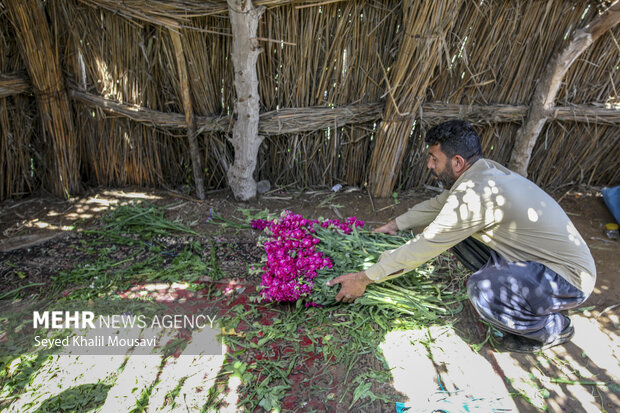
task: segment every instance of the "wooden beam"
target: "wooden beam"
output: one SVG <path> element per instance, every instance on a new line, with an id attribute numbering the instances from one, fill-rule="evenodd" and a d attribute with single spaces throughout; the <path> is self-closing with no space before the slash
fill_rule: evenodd
<path id="1" fill-rule="evenodd" d="M 553 57 L 545 70 L 536 88 L 530 104 L 526 120 L 517 133 L 513 150 L 509 164 L 509 168 L 527 177 L 527 170 L 532 152 L 540 132 L 550 115 L 559 89 L 566 73 L 576 59 L 594 42 L 605 32 L 620 22 L 620 0 L 616 2 L 584 28 L 574 32 L 568 45 Z"/>
<path id="2" fill-rule="evenodd" d="M 322 107 L 288 108 L 261 113 L 259 119 L 259 133 L 263 135 L 277 135 L 317 131 L 331 127 L 340 127 L 350 124 L 359 124 L 380 120 L 384 105 L 381 101 L 376 103 L 361 104 L 332 108 Z M 183 114 L 162 112 L 134 105 L 119 102 L 101 97 L 76 88 L 69 88 L 69 94 L 73 99 L 90 107 L 100 109 L 111 114 L 124 117 L 143 124 L 169 129 L 186 129 L 186 121 Z M 232 117 L 228 116 L 195 116 L 197 134 L 204 132 L 231 132 Z"/>
<path id="3" fill-rule="evenodd" d="M 506 123 L 523 123 L 528 111 L 528 106 L 522 105 L 491 104 L 487 105 L 467 105 L 449 104 L 438 102 L 431 102 L 423 104 L 421 114 L 421 122 L 426 125 L 434 124 L 453 119 L 461 119 L 466 120 L 473 124 Z M 606 107 L 602 105 L 571 105 L 569 106 L 553 106 L 549 112 L 547 119 L 552 121 L 573 122 L 601 125 L 620 126 L 620 108 Z"/>
<path id="4" fill-rule="evenodd" d="M 285 108 L 260 114 L 259 133 L 265 135 L 275 135 L 310 132 L 326 129 L 328 127 L 340 127 L 350 124 L 360 124 L 380 121 L 382 117 L 384 102 L 371 103 L 331 108 L 321 107 Z M 423 124 L 430 125 L 453 119 L 463 119 L 475 124 L 506 123 L 522 123 L 527 113 L 528 107 L 524 105 L 464 105 L 430 102 L 423 105 L 421 111 L 416 115 L 423 115 L 420 119 Z M 70 89 L 69 93 L 72 98 L 79 102 L 95 108 L 145 124 L 163 128 L 176 129 L 184 129 L 186 124 L 184 115 L 175 113 L 166 113 L 132 105 L 120 103 L 76 89 Z M 549 120 L 585 123 L 600 125 L 620 126 L 620 109 L 595 105 L 555 106 L 550 113 Z M 216 132 L 230 132 L 231 117 L 205 116 L 196 116 L 196 123 L 199 134 L 205 131 Z"/>
<path id="5" fill-rule="evenodd" d="M 340 127 L 351 124 L 361 124 L 371 122 L 379 122 L 382 118 L 385 102 L 374 102 L 337 107 L 315 107 L 287 108 L 261 113 L 259 120 L 259 133 L 263 135 L 277 135 L 312 132 L 332 127 Z M 523 123 L 529 108 L 525 105 L 490 104 L 486 105 L 463 105 L 438 102 L 427 102 L 415 116 L 426 126 L 452 119 L 463 119 L 475 124 L 504 123 Z M 111 100 L 85 91 L 75 87 L 68 87 L 68 94 L 73 100 L 91 107 L 144 124 L 165 129 L 186 129 L 187 122 L 184 114 L 157 111 L 143 107 Z M 586 123 L 596 125 L 620 126 L 620 108 L 606 107 L 602 105 L 571 105 L 569 106 L 554 106 L 549 113 L 548 120 L 567 122 Z M 197 134 L 205 132 L 231 132 L 231 116 L 194 116 Z M 0 74 L 0 91 L 5 91 L 3 97 L 32 92 L 28 78 L 19 74 Z"/>
<path id="6" fill-rule="evenodd" d="M 162 112 L 136 105 L 124 103 L 109 99 L 75 88 L 69 88 L 69 96 L 76 101 L 86 105 L 95 109 L 100 109 L 110 114 L 119 116 L 130 119 L 137 122 L 153 126 L 169 129 L 183 129 L 187 126 L 185 114 Z M 217 130 L 217 125 L 214 121 L 213 128 Z"/>

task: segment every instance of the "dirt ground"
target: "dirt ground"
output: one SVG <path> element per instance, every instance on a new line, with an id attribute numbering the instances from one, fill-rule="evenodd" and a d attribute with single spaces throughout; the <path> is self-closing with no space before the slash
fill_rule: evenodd
<path id="1" fill-rule="evenodd" d="M 211 210 L 226 216 L 240 208 L 268 209 L 273 212 L 290 210 L 308 217 L 340 218 L 344 216 L 356 216 L 372 227 L 382 224 L 404 212 L 415 203 L 434 195 L 431 190 L 413 191 L 399 194 L 398 199 L 373 199 L 365 192 L 352 188 L 336 193 L 325 190 L 294 192 L 285 189 L 273 191 L 249 203 L 236 202 L 228 191 L 217 191 L 210 193 L 205 201 L 198 201 L 181 194 L 164 191 L 135 189 L 91 191 L 88 195 L 66 201 L 46 196 L 38 196 L 20 200 L 9 200 L 0 204 L 0 253 L 24 254 L 34 261 L 42 257 L 34 257 L 28 247 L 42 244 L 47 241 L 65 237 L 71 238 L 71 229 L 87 229 L 105 210 L 108 206 L 118 200 L 128 200 L 152 197 L 153 202 L 164 205 L 177 202 L 182 204 L 171 212 L 171 217 L 190 223 L 197 232 L 208 234 L 214 230 L 206 221 Z M 604 307 L 620 303 L 620 283 L 616 282 L 620 274 L 620 242 L 607 239 L 604 233 L 604 225 L 615 220 L 605 205 L 599 189 L 585 188 L 556 194 L 556 198 L 565 209 L 588 244 L 595 259 L 598 274 L 597 287 L 587 303 L 591 306 Z M 40 263 L 33 262 L 20 269 L 19 285 L 28 282 L 44 282 L 47 270 L 64 269 L 58 265 L 49 266 L 50 262 Z M 1 291 L 7 291 L 15 284 L 15 280 L 7 279 L 5 274 L 0 274 Z"/>
<path id="2" fill-rule="evenodd" d="M 208 219 L 215 212 L 225 217 L 240 216 L 239 210 L 250 208 L 278 213 L 287 209 L 311 218 L 339 218 L 353 216 L 366 221 L 367 228 L 373 228 L 395 217 L 417 202 L 435 194 L 432 190 L 408 191 L 390 199 L 374 199 L 365 191 L 346 187 L 336 194 L 327 189 L 300 191 L 284 188 L 274 190 L 249 203 L 236 202 L 228 191 L 211 191 L 205 201 L 197 201 L 183 194 L 166 191 L 135 188 L 91 190 L 85 195 L 65 201 L 42 195 L 16 200 L 9 200 L 0 204 L 0 295 L 24 287 L 23 293 L 45 292 L 45 285 L 56 272 L 72 268 L 81 258 L 73 245 L 79 242 L 79 231 L 93 227 L 106 208 L 118 201 L 146 199 L 159 205 L 176 205 L 168 210 L 168 219 L 179 219 L 207 237 L 218 230 Z M 607 239 L 603 231 L 604 224 L 614 221 L 597 188 L 582 188 L 553 194 L 565 209 L 588 244 L 596 261 L 598 277 L 595 291 L 581 310 L 587 318 L 595 320 L 601 328 L 617 335 L 620 327 L 619 315 L 620 293 L 620 242 Z M 246 263 L 261 257 L 261 250 L 255 247 L 257 236 L 255 232 L 247 231 L 237 236 L 235 242 L 246 243 L 246 257 L 222 258 L 222 268 L 230 278 L 244 278 L 253 283 L 259 283 L 258 279 L 247 274 Z M 550 411 L 589 411 L 575 398 L 577 393 L 563 387 L 564 395 L 551 394 L 547 407 Z M 461 330 L 468 330 L 469 338 L 480 339 L 485 331 L 471 309 L 467 307 L 460 325 Z M 614 411 L 613 405 L 618 405 L 618 396 L 615 391 L 597 388 L 596 399 L 601 411 Z M 481 352 L 504 382 L 510 381 L 500 359 L 495 357 L 490 349 Z M 617 377 L 609 376 L 606 367 L 601 365 L 590 368 L 594 376 L 605 382 L 616 381 Z M 539 411 L 520 397 L 514 400 L 519 411 Z M 514 359 L 524 367 L 532 363 L 531 356 L 518 356 Z M 390 407 L 378 403 L 368 411 L 392 411 Z M 563 400 L 554 404 L 555 395 Z M 578 360 L 583 355 L 571 355 Z"/>

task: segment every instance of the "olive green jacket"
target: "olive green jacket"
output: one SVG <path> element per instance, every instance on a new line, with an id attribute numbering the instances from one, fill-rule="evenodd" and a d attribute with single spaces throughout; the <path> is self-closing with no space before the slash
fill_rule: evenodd
<path id="1" fill-rule="evenodd" d="M 385 252 L 377 263 L 366 270 L 367 277 L 377 282 L 395 277 L 389 275 L 401 271 L 406 272 L 417 267 L 470 236 L 480 241 L 512 262 L 523 261 L 536 261 L 551 269 L 588 295 L 592 292 L 596 278 L 596 268 L 589 248 L 565 212 L 554 199 L 529 180 L 493 161 L 486 159 L 479 159 L 459 177 L 452 187 L 433 198 L 418 204 L 395 219 L 399 230 L 425 226 L 424 231 L 399 248 Z"/>

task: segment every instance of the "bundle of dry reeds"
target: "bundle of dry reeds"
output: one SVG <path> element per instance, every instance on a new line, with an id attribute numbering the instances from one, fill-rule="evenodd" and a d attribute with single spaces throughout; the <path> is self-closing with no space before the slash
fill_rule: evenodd
<path id="1" fill-rule="evenodd" d="M 96 8 L 101 8 L 135 21 L 142 21 L 175 29 L 179 23 L 188 23 L 191 18 L 218 15 L 225 15 L 228 11 L 227 1 L 183 0 L 125 0 L 120 2 L 115 0 L 78 0 Z M 293 5 L 300 8 L 337 3 L 346 0 L 256 0 L 252 2 L 257 6 L 276 7 L 284 5 Z M 191 23 L 188 27 L 195 28 Z"/>
<path id="2" fill-rule="evenodd" d="M 545 128 L 554 130 L 554 140 L 546 138 L 547 130 L 543 130 L 533 156 L 530 169 L 537 174 L 531 178 L 536 181 L 545 183 L 545 187 L 554 188 L 569 186 L 581 183 L 588 185 L 611 185 L 620 181 L 620 170 L 616 161 L 620 155 L 617 127 L 593 127 L 587 124 L 575 124 L 569 130 L 553 122 Z"/>
<path id="3" fill-rule="evenodd" d="M 424 1 L 420 2 L 403 1 L 403 29 L 398 58 L 391 69 L 390 73 L 384 72 L 384 86 L 387 91 L 388 98 L 382 122 L 379 126 L 376 145 L 372 157 L 370 167 L 370 186 L 374 196 L 389 197 L 396 183 L 413 124 L 413 116 L 425 100 L 426 88 L 432 77 L 436 66 L 440 68 L 450 62 L 441 63 L 447 36 L 460 8 L 461 1 L 445 2 Z"/>
<path id="4" fill-rule="evenodd" d="M 202 32 L 202 28 L 215 33 L 231 33 L 228 18 L 226 14 L 192 19 L 188 27 L 180 30 L 187 59 L 187 63 L 194 110 L 197 117 L 231 115 L 234 96 L 232 65 L 229 58 L 230 54 L 231 40 L 229 36 Z M 221 187 L 226 184 L 225 179 L 227 165 L 232 161 L 232 149 L 228 146 L 225 133 L 232 125 L 228 119 L 224 122 L 220 122 L 222 128 L 205 129 L 198 119 L 198 129 L 203 131 L 200 144 L 203 155 L 203 162 L 205 170 L 205 186 L 213 188 Z M 226 1 L 222 6 L 227 10 Z"/>
<path id="5" fill-rule="evenodd" d="M 103 97 L 165 112 L 184 113 L 174 87 L 179 83 L 167 29 L 150 26 L 138 27 L 127 20 L 109 13 L 72 2 L 55 2 L 50 6 L 69 30 L 64 40 L 67 49 L 65 62 L 74 83 Z M 102 112 L 83 105 L 76 105 L 76 123 L 82 136 L 81 155 L 84 164 L 83 171 L 84 179 L 104 185 L 165 185 L 167 181 L 182 182 L 190 159 L 183 141 L 169 137 L 170 132 L 107 116 Z"/>
<path id="6" fill-rule="evenodd" d="M 31 87 L 28 82 L 16 80 L 24 77 L 20 76 L 8 76 L 3 78 L 12 86 L 6 86 L 7 98 L 0 93 L 0 200 L 25 195 L 37 188 L 37 179 L 34 175 L 34 167 L 39 164 L 37 156 L 33 151 L 36 143 L 33 133 L 33 128 L 37 123 L 31 118 L 35 113 L 33 106 L 34 100 L 28 96 L 22 95 L 14 95 L 13 93 L 20 90 L 23 85 Z M 16 39 L 8 30 L 10 26 L 6 16 L 0 14 L 0 73 L 6 73 L 26 71 L 22 61 L 17 53 Z"/>
<path id="7" fill-rule="evenodd" d="M 60 66 L 60 60 L 53 36 L 48 24 L 47 17 L 42 3 L 37 0 L 5 0 L 4 2 L 15 31 L 16 38 L 33 86 L 43 127 L 44 157 L 44 165 L 46 186 L 56 195 L 67 197 L 78 192 L 80 185 L 75 135 L 73 125 L 73 115 L 67 98 Z"/>
<path id="8" fill-rule="evenodd" d="M 578 124 L 570 124 L 554 122 L 543 131 L 534 150 L 530 164 L 531 178 L 542 185 L 552 187 L 557 187 L 573 183 L 581 183 L 589 185 L 612 185 L 620 183 L 620 167 L 617 162 L 620 158 L 620 134 L 617 127 L 603 126 L 598 124 L 595 118 L 590 117 L 586 122 Z M 558 94 L 558 102 L 563 105 L 599 103 L 611 108 L 620 109 L 620 73 L 618 69 L 620 62 L 620 27 L 616 27 L 590 47 L 569 70 Z M 589 14 L 580 22 L 580 26 L 585 25 L 597 11 L 589 9 Z"/>

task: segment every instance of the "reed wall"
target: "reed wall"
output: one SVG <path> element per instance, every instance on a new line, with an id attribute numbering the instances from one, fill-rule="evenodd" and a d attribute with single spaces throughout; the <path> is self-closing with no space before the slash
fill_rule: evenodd
<path id="1" fill-rule="evenodd" d="M 424 131 L 441 117 L 425 115 L 424 109 L 434 103 L 468 106 L 507 105 L 526 108 L 538 79 L 553 53 L 564 46 L 572 31 L 587 24 L 609 2 L 552 0 L 499 0 L 317 1 L 254 1 L 267 7 L 258 30 L 263 50 L 258 63 L 261 111 L 275 116 L 260 150 L 256 179 L 269 179 L 273 185 L 318 186 L 339 183 L 364 187 L 369 181 L 369 174 L 396 174 L 396 190 L 432 183 L 425 166 Z M 88 0 L 45 1 L 45 10 L 55 51 L 58 55 L 73 118 L 79 179 L 83 186 L 101 185 L 110 186 L 137 185 L 176 188 L 192 184 L 191 159 L 182 120 L 174 127 L 164 121 L 166 115 L 183 113 L 182 95 L 169 28 L 180 25 L 195 115 L 217 121 L 217 127 L 199 123 L 199 146 L 208 190 L 225 187 L 225 166 L 232 163 L 233 154 L 228 138 L 234 116 L 233 72 L 230 57 L 231 38 L 226 1 Z M 22 196 L 47 186 L 50 162 L 67 154 L 50 152 L 36 93 L 8 89 L 10 76 L 31 80 L 26 68 L 29 52 L 20 47 L 6 4 L 15 0 L 0 0 L 0 199 Z M 620 117 L 612 110 L 607 120 L 564 117 L 547 123 L 535 147 L 528 176 L 548 190 L 573 184 L 612 185 L 620 184 Z M 620 26 L 599 38 L 572 66 L 558 95 L 557 106 L 619 107 L 620 103 Z M 516 116 L 507 121 L 490 116 L 470 116 L 482 138 L 486 156 L 507 165 L 522 116 Z M 154 114 L 141 122 L 78 98 L 71 91 L 83 92 L 139 110 L 150 110 Z M 389 162 L 370 162 L 379 137 L 384 153 L 405 149 L 403 160 L 396 168 Z M 303 111 L 313 108 L 358 108 L 351 121 L 324 111 L 312 118 Z M 444 118 L 463 116 L 457 112 L 443 111 Z M 381 131 L 387 122 L 397 126 Z"/>

